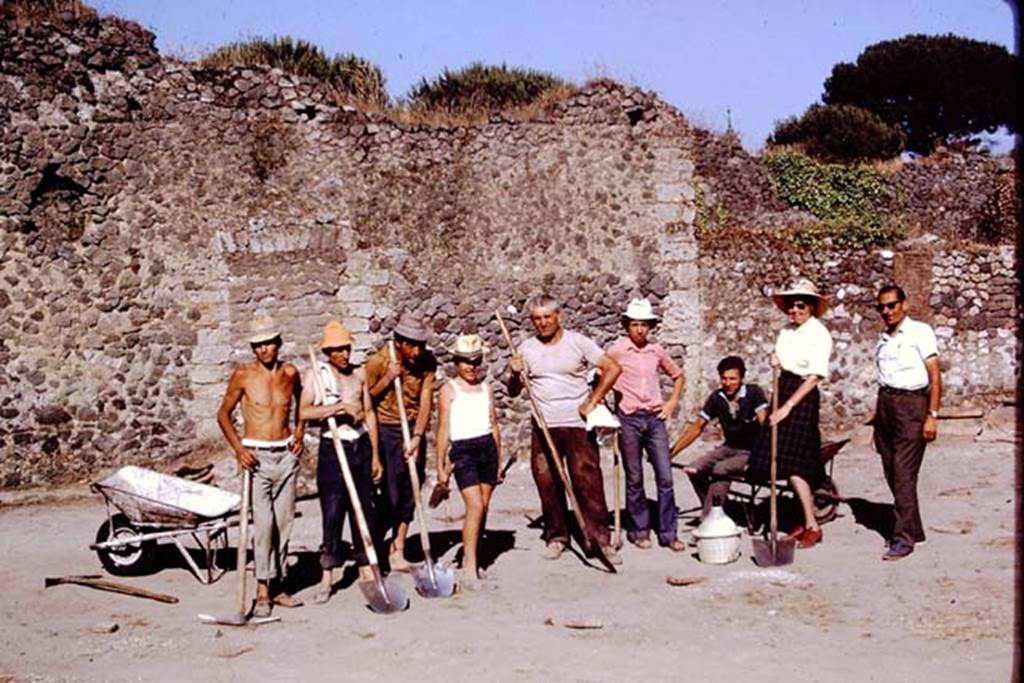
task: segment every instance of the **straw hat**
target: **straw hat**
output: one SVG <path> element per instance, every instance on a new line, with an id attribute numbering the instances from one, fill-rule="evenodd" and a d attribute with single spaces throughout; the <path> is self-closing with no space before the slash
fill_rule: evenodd
<path id="1" fill-rule="evenodd" d="M 828 308 L 828 302 L 827 298 L 820 294 L 815 284 L 807 278 L 799 278 L 790 284 L 787 288 L 772 295 L 772 299 L 775 304 L 781 311 L 786 312 L 785 301 L 786 297 L 802 297 L 814 299 L 815 303 L 813 312 L 816 317 L 820 317 L 825 313 Z"/>
<path id="2" fill-rule="evenodd" d="M 335 348 L 347 346 L 351 347 L 354 343 L 354 337 L 338 320 L 332 320 L 326 324 L 323 331 L 320 346 L 321 349 Z"/>
<path id="3" fill-rule="evenodd" d="M 487 349 L 479 335 L 473 334 L 464 334 L 458 336 L 454 345 L 451 350 L 452 355 L 456 359 L 474 360 L 483 356 Z"/>
<path id="4" fill-rule="evenodd" d="M 257 344 L 270 341 L 281 336 L 280 330 L 273 318 L 267 316 L 263 316 L 255 319 L 250 325 L 248 340 L 249 344 Z"/>
<path id="5" fill-rule="evenodd" d="M 643 321 L 654 323 L 660 320 L 654 312 L 650 301 L 645 298 L 634 298 L 629 303 L 622 317 L 632 320 Z"/>
<path id="6" fill-rule="evenodd" d="M 411 341 L 424 343 L 427 341 L 428 331 L 422 320 L 407 313 L 402 316 L 394 330 L 395 335 Z"/>

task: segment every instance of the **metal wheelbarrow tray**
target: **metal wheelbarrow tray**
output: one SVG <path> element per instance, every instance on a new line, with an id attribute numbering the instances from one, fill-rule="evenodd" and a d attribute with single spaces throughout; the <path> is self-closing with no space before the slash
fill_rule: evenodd
<path id="1" fill-rule="evenodd" d="M 227 548 L 227 529 L 238 521 L 227 519 L 237 512 L 241 496 L 212 486 L 134 466 L 125 466 L 107 478 L 91 485 L 91 489 L 104 497 L 108 517 L 98 530 L 96 541 L 88 547 L 96 551 L 105 569 L 112 574 L 122 576 L 146 573 L 155 563 L 158 540 L 169 539 L 174 543 L 192 573 L 204 584 L 212 583 L 225 572 L 216 565 L 216 550 Z M 201 570 L 179 538 L 190 534 L 205 555 L 205 570 Z"/>

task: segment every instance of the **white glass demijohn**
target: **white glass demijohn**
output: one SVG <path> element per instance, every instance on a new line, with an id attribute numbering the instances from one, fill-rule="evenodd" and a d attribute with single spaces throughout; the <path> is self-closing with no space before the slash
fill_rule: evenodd
<path id="1" fill-rule="evenodd" d="M 711 509 L 693 535 L 697 540 L 698 557 L 702 562 L 710 564 L 724 564 L 734 561 L 739 557 L 742 531 L 724 511 L 720 499 L 716 496 L 712 501 Z"/>

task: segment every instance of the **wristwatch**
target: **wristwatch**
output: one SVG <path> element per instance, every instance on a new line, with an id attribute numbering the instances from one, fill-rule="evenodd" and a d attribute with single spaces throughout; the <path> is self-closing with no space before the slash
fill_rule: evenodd
<path id="1" fill-rule="evenodd" d="M 936 410 L 929 410 L 928 413 L 932 418 L 938 419 L 939 417 L 939 412 Z"/>

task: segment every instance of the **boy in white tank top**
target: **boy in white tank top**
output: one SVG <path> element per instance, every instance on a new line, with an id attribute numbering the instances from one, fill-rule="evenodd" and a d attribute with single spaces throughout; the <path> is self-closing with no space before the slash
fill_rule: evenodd
<path id="1" fill-rule="evenodd" d="M 484 348 L 479 335 L 460 335 L 452 350 L 457 376 L 445 384 L 440 391 L 436 438 L 438 482 L 447 486 L 452 471 L 460 489 L 466 511 L 463 528 L 463 554 L 461 586 L 468 589 L 479 587 L 479 580 L 486 578 L 478 563 L 477 548 L 485 526 L 487 513 L 494 486 L 498 483 L 501 443 L 492 388 L 486 380 L 486 370 L 482 367 Z"/>

